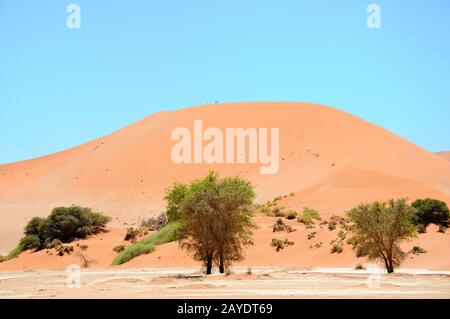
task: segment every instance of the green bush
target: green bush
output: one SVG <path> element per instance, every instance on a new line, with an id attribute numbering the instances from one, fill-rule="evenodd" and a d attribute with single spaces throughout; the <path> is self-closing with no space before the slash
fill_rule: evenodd
<path id="1" fill-rule="evenodd" d="M 119 265 L 125 263 L 138 256 L 146 254 L 153 252 L 156 246 L 160 245 L 180 239 L 182 235 L 182 225 L 178 222 L 168 223 L 164 228 L 144 239 L 133 244 L 127 247 L 117 255 L 115 259 L 113 260 L 112 265 Z"/>
<path id="2" fill-rule="evenodd" d="M 14 258 L 22 252 L 29 249 L 40 250 L 46 248 L 58 248 L 62 243 L 66 243 L 70 242 L 76 238 L 82 239 L 89 235 L 97 233 L 103 230 L 106 223 L 110 221 L 110 217 L 106 216 L 102 214 L 93 212 L 90 208 L 85 208 L 77 206 L 71 206 L 69 207 L 62 207 L 54 208 L 47 218 L 33 217 L 27 224 L 24 229 L 25 236 L 20 240 L 19 244 L 14 250 L 9 253 L 7 258 Z"/>
<path id="3" fill-rule="evenodd" d="M 412 222 L 416 225 L 422 225 L 426 228 L 429 224 L 433 224 L 444 227 L 448 228 L 450 225 L 450 216 L 449 209 L 446 203 L 442 201 L 435 199 L 429 198 L 424 199 L 419 199 L 410 204 L 417 210 Z"/>

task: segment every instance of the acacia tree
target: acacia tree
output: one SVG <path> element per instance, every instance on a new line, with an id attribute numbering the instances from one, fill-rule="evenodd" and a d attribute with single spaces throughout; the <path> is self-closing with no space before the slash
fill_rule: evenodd
<path id="1" fill-rule="evenodd" d="M 252 223 L 252 202 L 255 196 L 253 189 L 250 183 L 237 177 L 221 179 L 214 173 L 209 173 L 206 177 L 184 186 L 177 184 L 167 192 L 166 198 L 173 209 L 173 215 L 179 216 L 184 234 L 179 245 L 193 254 L 194 259 L 202 261 L 206 269 L 206 273 L 210 275 L 214 261 L 218 265 L 221 273 L 233 262 L 243 258 L 242 250 L 243 246 L 251 244 L 252 229 L 256 226 Z"/>
<path id="2" fill-rule="evenodd" d="M 415 228 L 412 222 L 416 211 L 414 208 L 407 204 L 406 199 L 399 199 L 397 200 L 390 200 L 386 203 L 375 202 L 371 204 L 362 204 L 351 210 L 347 213 L 350 223 L 348 227 L 353 236 L 348 241 L 356 250 L 358 256 L 366 256 L 371 260 L 382 260 L 388 273 L 394 272 L 394 269 L 399 266 L 404 259 L 406 255 L 401 249 L 399 245 L 401 241 L 411 238 L 415 236 Z"/>
<path id="3" fill-rule="evenodd" d="M 412 203 L 412 206 L 417 209 L 416 215 L 413 220 L 414 224 L 418 225 L 422 225 L 424 230 L 430 224 L 435 224 L 444 228 L 445 229 L 450 226 L 450 216 L 449 209 L 446 203 L 442 201 L 435 199 L 429 198 L 424 199 L 418 199 Z"/>

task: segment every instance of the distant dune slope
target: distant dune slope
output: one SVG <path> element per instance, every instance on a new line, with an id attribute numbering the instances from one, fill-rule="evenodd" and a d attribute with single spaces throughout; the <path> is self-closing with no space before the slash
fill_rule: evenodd
<path id="1" fill-rule="evenodd" d="M 4 252 L 16 244 L 27 220 L 36 215 L 45 216 L 55 206 L 76 204 L 89 206 L 114 217 L 114 222 L 139 222 L 141 218 L 159 213 L 165 207 L 162 198 L 165 189 L 175 181 L 187 181 L 200 177 L 212 169 L 224 175 L 239 175 L 250 179 L 256 187 L 259 202 L 271 199 L 275 196 L 292 192 L 297 195 L 286 198 L 283 204 L 300 209 L 305 206 L 314 206 L 324 214 L 341 213 L 350 207 L 361 202 L 377 199 L 383 200 L 392 197 L 406 197 L 413 199 L 418 197 L 431 196 L 450 202 L 450 162 L 407 141 L 382 128 L 336 109 L 320 105 L 303 103 L 243 103 L 208 105 L 155 114 L 112 134 L 74 148 L 44 157 L 0 166 L 0 252 Z M 280 128 L 280 169 L 276 175 L 260 175 L 260 164 L 175 164 L 171 161 L 170 152 L 175 142 L 170 139 L 171 131 L 178 127 L 192 128 L 195 119 L 203 120 L 204 129 L 208 127 L 227 128 Z"/>
<path id="2" fill-rule="evenodd" d="M 450 151 L 446 151 L 444 152 L 439 152 L 435 153 L 442 157 L 450 161 Z"/>

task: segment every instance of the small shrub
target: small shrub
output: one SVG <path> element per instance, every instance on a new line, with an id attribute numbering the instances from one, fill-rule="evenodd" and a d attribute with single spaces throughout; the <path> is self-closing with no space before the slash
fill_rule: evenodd
<path id="1" fill-rule="evenodd" d="M 275 247 L 277 252 L 286 247 L 294 244 L 294 242 L 290 241 L 287 239 L 283 240 L 274 238 L 272 238 L 271 246 L 274 247 Z"/>
<path id="2" fill-rule="evenodd" d="M 426 249 L 425 251 L 422 247 L 418 246 L 414 246 L 410 251 L 410 253 L 417 255 L 420 254 L 426 253 Z"/>
<path id="3" fill-rule="evenodd" d="M 282 196 L 278 196 L 274 198 L 273 201 L 274 202 L 280 201 L 282 198 Z"/>
<path id="4" fill-rule="evenodd" d="M 124 237 L 124 240 L 127 241 L 135 241 L 138 235 L 139 231 L 136 229 L 132 227 L 128 228 Z"/>
<path id="5" fill-rule="evenodd" d="M 289 210 L 286 214 L 286 219 L 291 220 L 296 218 L 297 216 L 297 212 L 293 210 Z"/>
<path id="6" fill-rule="evenodd" d="M 96 261 L 88 259 L 85 255 L 79 252 L 75 255 L 80 259 L 81 267 L 83 268 L 87 268 L 93 263 Z"/>
<path id="7" fill-rule="evenodd" d="M 66 254 L 70 255 L 73 251 L 74 250 L 73 246 L 69 245 L 62 245 L 55 247 L 55 248 L 59 256 L 64 256 Z"/>
<path id="8" fill-rule="evenodd" d="M 334 222 L 329 222 L 328 225 L 328 230 L 329 230 L 331 231 L 336 229 L 337 224 Z"/>
<path id="9" fill-rule="evenodd" d="M 117 245 L 119 246 L 115 246 L 113 249 L 114 252 L 119 253 L 123 251 L 124 249 L 125 251 L 125 246 L 123 245 Z"/>
<path id="10" fill-rule="evenodd" d="M 282 211 L 280 207 L 277 206 L 273 208 L 272 212 L 273 216 L 278 217 L 284 217 L 285 215 L 283 211 Z"/>
<path id="11" fill-rule="evenodd" d="M 273 228 L 273 232 L 279 232 L 286 231 L 290 233 L 296 230 L 292 228 L 292 227 L 284 223 L 282 219 L 280 218 L 278 218 L 275 223 L 272 227 Z"/>
<path id="12" fill-rule="evenodd" d="M 334 244 L 333 245 L 331 249 L 331 253 L 338 253 L 338 254 L 343 252 L 343 249 L 341 245 L 336 243 Z"/>
<path id="13" fill-rule="evenodd" d="M 313 220 L 321 220 L 321 217 L 319 213 L 315 210 L 311 208 L 305 207 L 302 213 L 302 214 L 297 217 L 297 221 L 306 225 L 310 225 L 314 223 Z"/>
<path id="14" fill-rule="evenodd" d="M 440 225 L 438 231 L 438 232 L 442 233 L 446 233 L 447 227 Z"/>
<path id="15" fill-rule="evenodd" d="M 156 217 L 151 217 L 146 220 L 142 220 L 141 225 L 142 227 L 146 227 L 152 231 L 157 231 L 163 228 L 167 223 L 167 216 L 163 213 L 162 213 Z"/>
<path id="16" fill-rule="evenodd" d="M 322 247 L 323 243 L 324 242 L 319 242 L 321 243 L 317 243 L 313 246 L 316 248 L 317 248 L 317 249 Z"/>
<path id="17" fill-rule="evenodd" d="M 346 237 L 347 234 L 342 230 L 340 230 L 338 234 L 338 239 L 339 237 L 340 241 L 343 241 Z"/>
<path id="18" fill-rule="evenodd" d="M 83 251 L 87 250 L 89 246 L 85 244 L 79 246 L 82 251 Z"/>
<path id="19" fill-rule="evenodd" d="M 362 263 L 358 263 L 355 267 L 355 270 L 366 270 L 366 268 Z"/>
<path id="20" fill-rule="evenodd" d="M 314 238 L 315 238 L 316 234 L 316 232 L 312 232 L 307 235 L 307 239 L 310 240 Z"/>

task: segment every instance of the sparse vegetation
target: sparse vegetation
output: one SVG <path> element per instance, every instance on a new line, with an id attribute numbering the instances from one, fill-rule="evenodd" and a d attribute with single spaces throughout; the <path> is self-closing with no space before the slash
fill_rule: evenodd
<path id="1" fill-rule="evenodd" d="M 280 239 L 272 238 L 271 246 L 276 248 L 276 250 L 277 252 L 286 247 L 292 245 L 294 245 L 294 242 L 290 241 L 287 239 L 282 240 Z"/>
<path id="2" fill-rule="evenodd" d="M 375 202 L 371 204 L 362 204 L 354 208 L 347 213 L 350 223 L 348 227 L 353 236 L 347 241 L 356 251 L 357 256 L 366 256 L 371 260 L 382 260 L 388 273 L 394 272 L 394 269 L 399 266 L 404 259 L 406 254 L 400 249 L 400 243 L 404 240 L 411 238 L 415 236 L 415 228 L 412 222 L 416 212 L 414 208 L 407 204 L 406 199 L 391 200 L 387 203 Z"/>
<path id="3" fill-rule="evenodd" d="M 168 224 L 163 228 L 159 231 L 149 236 L 148 237 L 133 244 L 120 251 L 116 251 L 119 253 L 115 258 L 112 263 L 114 265 L 119 265 L 129 261 L 134 258 L 141 255 L 150 253 L 154 251 L 156 246 L 159 245 L 178 240 L 182 234 L 181 226 L 179 222 L 173 222 Z M 119 250 L 118 246 L 114 247 Z"/>

